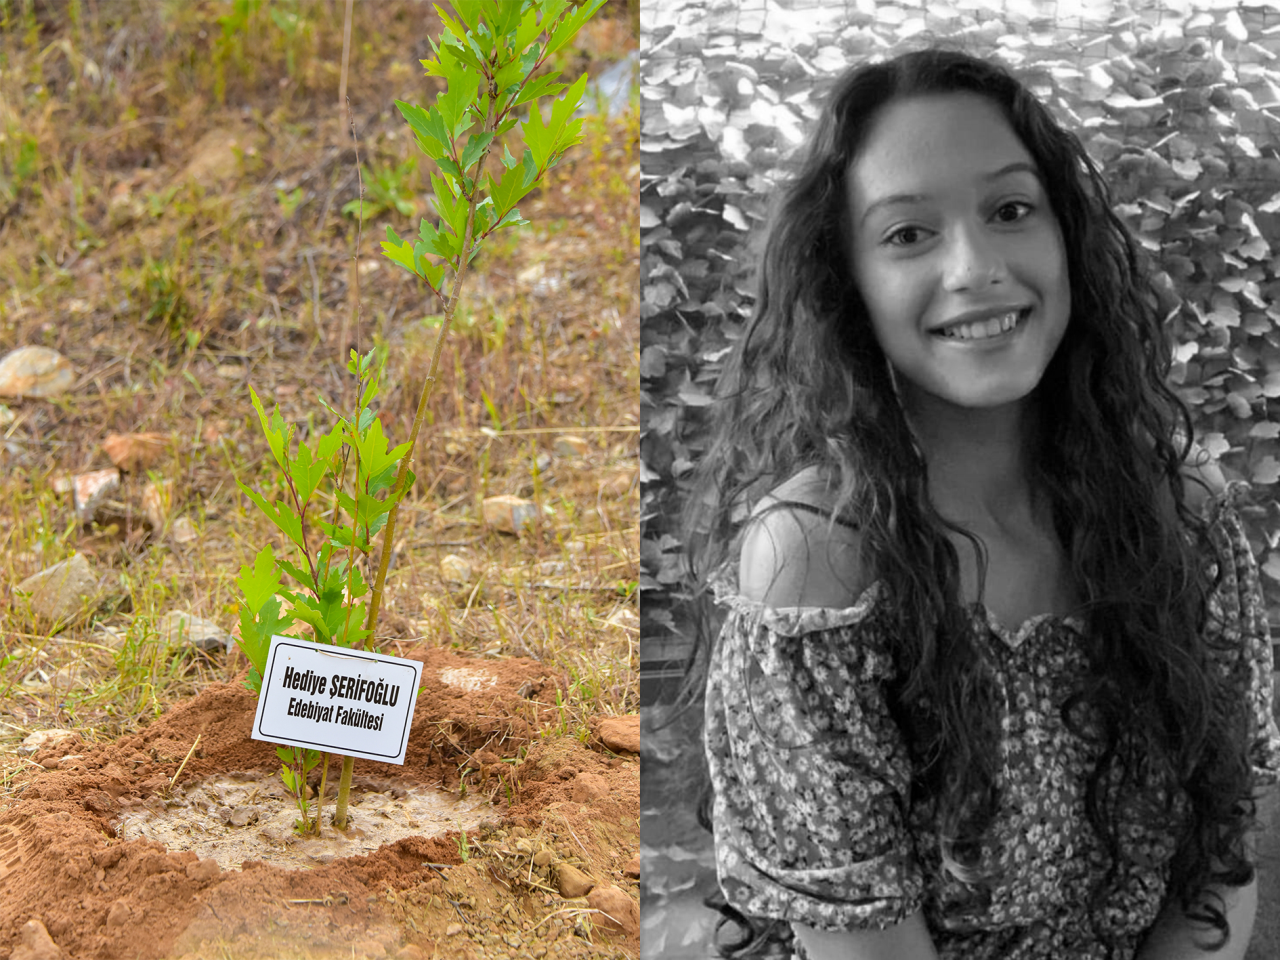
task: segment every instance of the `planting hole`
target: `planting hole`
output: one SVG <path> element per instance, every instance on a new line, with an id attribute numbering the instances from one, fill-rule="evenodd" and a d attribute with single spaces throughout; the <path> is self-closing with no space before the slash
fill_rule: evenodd
<path id="1" fill-rule="evenodd" d="M 300 814 L 275 773 L 231 773 L 177 787 L 168 803 L 157 797 L 125 811 L 116 822 L 117 835 L 123 840 L 146 839 L 157 841 L 171 851 L 194 851 L 202 859 L 215 859 L 223 869 L 238 869 L 245 860 L 264 860 L 276 866 L 306 868 L 376 851 L 381 845 L 411 836 L 440 836 L 452 830 L 476 831 L 484 817 L 493 815 L 493 807 L 485 798 L 467 799 L 433 788 L 354 780 L 348 809 L 349 829 L 342 833 L 331 827 L 338 770 L 331 768 L 324 809 L 322 837 L 297 835 L 293 827 Z"/>

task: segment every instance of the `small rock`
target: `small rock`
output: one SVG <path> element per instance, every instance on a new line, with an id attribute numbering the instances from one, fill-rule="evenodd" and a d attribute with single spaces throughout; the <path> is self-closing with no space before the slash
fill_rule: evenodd
<path id="1" fill-rule="evenodd" d="M 141 501 L 143 512 L 154 531 L 159 531 L 163 530 L 171 509 L 172 501 L 172 481 L 162 480 L 158 482 L 148 482 L 143 491 Z"/>
<path id="2" fill-rule="evenodd" d="M 629 936 L 637 935 L 639 931 L 639 908 L 633 899 L 623 891 L 611 885 L 595 887 L 588 896 L 588 905 L 602 913 L 592 916 L 593 924 L 606 929 L 619 930 Z"/>
<path id="3" fill-rule="evenodd" d="M 634 470 L 621 473 L 617 473 L 601 482 L 599 490 L 601 496 L 606 498 L 615 499 L 625 497 L 638 486 L 638 475 Z"/>
<path id="4" fill-rule="evenodd" d="M 117 469 L 111 468 L 78 475 L 73 478 L 73 501 L 77 515 L 82 523 L 88 523 L 92 521 L 98 508 L 120 485 L 120 475 Z"/>
<path id="5" fill-rule="evenodd" d="M 75 735 L 72 731 L 59 729 L 48 729 L 31 732 L 22 742 L 17 751 L 20 756 L 29 756 L 47 747 L 51 747 Z"/>
<path id="6" fill-rule="evenodd" d="M 440 560 L 440 571 L 442 580 L 450 583 L 467 584 L 472 582 L 473 574 L 472 564 L 466 559 L 455 554 L 448 554 Z"/>
<path id="7" fill-rule="evenodd" d="M 538 516 L 538 509 L 535 503 L 518 497 L 507 495 L 484 498 L 482 505 L 484 523 L 504 533 L 519 534 L 536 521 Z"/>
<path id="8" fill-rule="evenodd" d="M 635 855 L 623 866 L 622 871 L 624 875 L 629 878 L 638 879 L 641 875 L 641 865 L 639 855 Z"/>
<path id="9" fill-rule="evenodd" d="M 570 864 L 561 864 L 557 869 L 558 886 L 562 896 L 566 898 L 575 898 L 585 896 L 590 892 L 595 885 L 594 881 Z"/>
<path id="10" fill-rule="evenodd" d="M 168 442 L 168 438 L 164 433 L 149 433 L 111 434 L 103 442 L 102 446 L 116 467 L 127 472 L 141 471 L 155 464 L 163 453 Z"/>
<path id="11" fill-rule="evenodd" d="M 617 717 L 608 717 L 600 721 L 598 732 L 605 746 L 616 752 L 640 753 L 640 718 L 637 714 Z"/>
<path id="12" fill-rule="evenodd" d="M 408 944 L 399 950 L 394 956 L 399 960 L 426 960 L 427 955 L 421 948 L 414 944 Z"/>
<path id="13" fill-rule="evenodd" d="M 182 178 L 190 177 L 202 185 L 222 182 L 235 176 L 240 166 L 238 154 L 251 157 L 254 148 L 251 137 L 244 133 L 221 128 L 216 128 L 209 131 L 200 139 L 192 150 L 192 157 L 182 174 Z"/>
<path id="14" fill-rule="evenodd" d="M 356 956 L 361 956 L 373 959 L 387 957 L 387 951 L 384 945 L 376 940 L 370 939 L 357 942 L 353 946 L 353 950 Z"/>
<path id="15" fill-rule="evenodd" d="M 219 377 L 224 379 L 233 380 L 241 379 L 243 375 L 243 368 L 237 364 L 220 364 L 215 369 L 215 374 Z"/>
<path id="16" fill-rule="evenodd" d="M 129 923 L 132 916 L 132 912 L 128 904 L 123 900 L 116 900 L 112 905 L 108 913 L 106 921 L 108 927 L 120 927 Z"/>
<path id="17" fill-rule="evenodd" d="M 92 686 L 95 679 L 93 669 L 86 661 L 76 660 L 59 667 L 50 678 L 49 683 L 52 688 L 64 691 Z"/>
<path id="18" fill-rule="evenodd" d="M 180 544 L 190 542 L 198 538 L 198 534 L 191 520 L 185 516 L 181 516 L 175 520 L 170 530 L 170 536 L 175 542 Z"/>
<path id="19" fill-rule="evenodd" d="M 572 783 L 572 798 L 574 802 L 582 803 L 607 796 L 609 792 L 608 782 L 601 776 L 584 772 L 578 774 Z"/>
<path id="20" fill-rule="evenodd" d="M 221 867 L 215 859 L 206 859 L 198 860 L 188 864 L 185 871 L 188 878 L 197 881 L 206 881 L 211 880 L 219 876 L 221 872 Z"/>
<path id="21" fill-rule="evenodd" d="M 20 944 L 10 953 L 11 960 L 63 960 L 63 952 L 54 942 L 43 924 L 38 920 L 32 919 L 23 925 L 19 932 Z"/>
<path id="22" fill-rule="evenodd" d="M 448 925 L 445 932 L 447 936 L 453 937 L 463 932 L 463 928 L 462 924 L 454 922 Z"/>
<path id="23" fill-rule="evenodd" d="M 68 621 L 80 614 L 99 595 L 98 581 L 86 559 L 80 554 L 74 554 L 71 558 L 54 565 L 24 580 L 17 585 L 17 590 L 30 594 L 31 609 L 41 619 L 52 622 Z"/>
<path id="24" fill-rule="evenodd" d="M 213 622 L 188 613 L 175 611 L 167 614 L 156 627 L 161 639 L 173 646 L 190 645 L 206 652 L 229 652 L 234 641 L 230 634 Z"/>
<path id="25" fill-rule="evenodd" d="M 239 806 L 232 810 L 227 820 L 232 826 L 239 827 L 243 827 L 258 819 L 260 811 L 256 807 L 248 806 Z"/>
<path id="26" fill-rule="evenodd" d="M 540 867 L 548 866 L 552 859 L 552 853 L 548 850 L 542 850 L 533 855 L 533 862 L 535 866 Z"/>
<path id="27" fill-rule="evenodd" d="M 590 451 L 590 443 L 582 437 L 571 435 L 561 435 L 555 440 L 553 448 L 555 455 L 564 458 L 569 458 L 586 456 Z"/>
<path id="28" fill-rule="evenodd" d="M 44 347 L 29 346 L 16 349 L 0 360 L 0 396 L 17 397 L 45 397 L 64 393 L 74 385 L 76 377 L 72 364 L 56 350 Z"/>

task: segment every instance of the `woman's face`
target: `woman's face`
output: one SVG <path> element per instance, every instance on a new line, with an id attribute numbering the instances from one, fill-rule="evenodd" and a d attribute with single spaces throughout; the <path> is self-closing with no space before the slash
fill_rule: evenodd
<path id="1" fill-rule="evenodd" d="M 1061 231 L 1031 156 L 995 104 L 976 94 L 958 93 L 916 97 L 892 103 L 875 120 L 865 147 L 848 172 L 852 269 L 878 341 L 898 375 L 907 403 L 917 405 L 931 398 L 965 408 L 990 408 L 1023 400 L 1037 386 L 1064 334 L 1070 312 L 1070 294 L 1066 256 Z"/>

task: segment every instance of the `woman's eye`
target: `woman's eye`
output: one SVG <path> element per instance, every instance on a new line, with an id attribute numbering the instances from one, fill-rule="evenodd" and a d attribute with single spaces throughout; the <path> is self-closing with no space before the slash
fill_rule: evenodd
<path id="1" fill-rule="evenodd" d="M 1024 218 L 1034 209 L 1031 204 L 1021 201 L 1010 201 L 1000 205 L 996 211 L 996 219 L 1003 223 L 1014 223 Z"/>
<path id="2" fill-rule="evenodd" d="M 916 226 L 906 226 L 895 230 L 887 236 L 884 241 L 887 245 L 903 247 L 914 245 L 924 239 L 925 235 L 924 229 Z"/>

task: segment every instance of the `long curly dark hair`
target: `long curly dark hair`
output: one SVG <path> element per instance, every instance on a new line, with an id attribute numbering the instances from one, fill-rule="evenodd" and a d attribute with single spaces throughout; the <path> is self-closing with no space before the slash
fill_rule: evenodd
<path id="1" fill-rule="evenodd" d="M 1063 708 L 1064 719 L 1078 735 L 1099 739 L 1102 754 L 1086 785 L 1088 819 L 1111 853 L 1113 877 L 1121 858 L 1119 808 L 1137 784 L 1168 784 L 1163 813 L 1178 830 L 1168 889 L 1187 915 L 1216 927 L 1224 944 L 1230 933 L 1223 905 L 1210 885 L 1242 886 L 1254 876 L 1243 839 L 1254 815 L 1242 704 L 1224 695 L 1205 639 L 1213 555 L 1205 523 L 1184 500 L 1182 468 L 1193 436 L 1189 412 L 1165 383 L 1171 362 L 1155 288 L 1128 231 L 1112 212 L 1108 188 L 1081 145 L 1022 84 L 997 65 L 959 52 L 931 49 L 852 69 L 831 90 L 802 166 L 777 203 L 763 253 L 756 308 L 719 382 L 713 434 L 686 517 L 695 582 L 731 559 L 746 510 L 769 488 L 815 464 L 833 479 L 834 512 L 860 529 L 864 573 L 880 582 L 902 628 L 893 633 L 902 685 L 893 692 L 916 755 L 917 787 L 936 800 L 942 836 L 954 839 L 947 859 L 970 866 L 994 814 L 998 711 L 974 706 L 995 701 L 960 593 L 959 561 L 945 522 L 927 496 L 926 469 L 849 267 L 846 178 L 877 116 L 888 104 L 907 97 L 966 91 L 996 104 L 1037 165 L 1065 242 L 1073 315 L 1036 394 L 1040 417 L 1033 479 L 1046 496 L 1083 607 L 1090 667 L 1086 683 Z M 711 641 L 702 639 L 692 674 L 699 683 Z"/>

